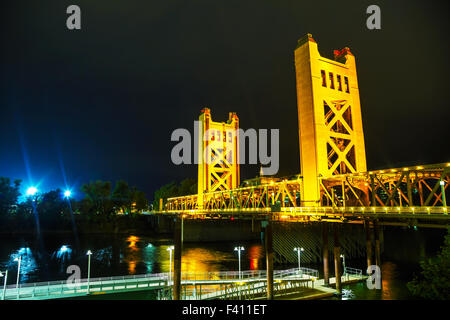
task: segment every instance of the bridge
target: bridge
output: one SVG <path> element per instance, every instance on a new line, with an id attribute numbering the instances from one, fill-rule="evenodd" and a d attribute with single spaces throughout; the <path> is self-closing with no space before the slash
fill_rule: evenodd
<path id="1" fill-rule="evenodd" d="M 59 281 L 29 283 L 5 286 L 1 295 L 2 300 L 39 300 L 60 299 L 78 297 L 86 297 L 90 295 L 110 294 L 141 291 L 154 291 L 159 300 L 171 299 L 173 283 L 170 272 L 153 274 L 131 275 L 119 277 L 108 277 L 85 279 L 81 279 L 77 282 Z M 181 283 L 184 289 L 182 295 L 182 299 L 189 300 L 232 299 L 237 298 L 255 299 L 264 297 L 267 273 L 263 270 L 251 270 L 239 272 L 232 271 L 212 272 L 182 272 L 181 277 Z M 302 296 L 304 288 L 316 289 L 321 296 L 331 296 L 337 291 L 323 286 L 323 279 L 319 279 L 319 275 L 317 270 L 302 267 L 291 269 L 274 271 L 275 291 L 280 298 L 286 295 L 295 295 Z M 351 282 L 365 280 L 361 270 L 346 267 L 346 271 L 342 276 L 342 282 Z"/>
<path id="2" fill-rule="evenodd" d="M 161 214 L 182 214 L 184 219 L 228 219 L 233 218 L 266 220 L 269 216 L 276 220 L 291 222 L 310 222 L 314 221 L 357 223 L 363 223 L 365 219 L 375 219 L 400 223 L 409 219 L 415 220 L 415 225 L 434 227 L 448 227 L 448 217 L 447 206 L 438 206 L 444 202 L 443 197 L 448 185 L 450 173 L 450 162 L 441 164 L 417 166 L 341 175 L 326 179 L 319 179 L 322 194 L 320 206 L 302 206 L 299 197 L 301 193 L 302 183 L 302 177 L 287 178 L 277 181 L 272 180 L 267 183 L 260 185 L 203 193 L 204 208 L 198 208 L 198 195 L 168 198 L 164 210 L 153 212 Z M 361 186 L 366 187 L 367 193 L 361 193 Z"/>
<path id="3" fill-rule="evenodd" d="M 277 222 L 306 223 L 316 222 L 322 224 L 324 284 L 330 285 L 328 241 L 329 223 L 333 226 L 333 255 L 337 291 L 341 292 L 342 263 L 340 257 L 339 224 L 359 224 L 364 226 L 366 233 L 366 251 L 368 267 L 374 264 L 381 267 L 380 225 L 400 225 L 436 228 L 449 228 L 450 221 L 447 209 L 446 194 L 450 179 L 450 163 L 429 164 L 379 170 L 367 170 L 361 108 L 355 58 L 348 47 L 334 51 L 334 60 L 320 56 L 318 45 L 310 33 L 299 40 L 295 50 L 300 158 L 300 173 L 282 178 L 264 175 L 264 169 L 258 178 L 245 181 L 241 184 L 239 168 L 241 147 L 248 137 L 250 145 L 256 143 L 239 130 L 239 120 L 236 113 L 230 112 L 227 122 L 213 122 L 210 109 L 205 108 L 201 111 L 196 141 L 198 165 L 198 194 L 161 199 L 159 207 L 150 214 L 175 218 L 175 249 L 173 299 L 181 299 L 181 272 L 182 229 L 184 219 L 210 219 L 219 223 L 223 219 L 243 219 L 260 220 L 264 229 L 267 273 L 266 292 L 268 300 L 274 298 L 274 283 L 272 233 L 272 223 Z"/>

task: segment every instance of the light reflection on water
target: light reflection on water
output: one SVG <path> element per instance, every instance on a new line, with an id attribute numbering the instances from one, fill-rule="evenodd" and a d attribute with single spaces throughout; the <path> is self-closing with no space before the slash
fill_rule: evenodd
<path id="1" fill-rule="evenodd" d="M 18 249 L 14 252 L 10 254 L 8 259 L 6 262 L 6 269 L 14 269 L 17 274 L 18 265 L 18 261 L 19 257 L 21 258 L 20 263 L 20 282 L 27 282 L 30 273 L 37 269 L 36 261 L 30 248 L 28 247 L 23 247 Z"/>
<path id="2" fill-rule="evenodd" d="M 166 272 L 170 271 L 168 246 L 173 245 L 172 239 L 153 238 L 142 236 L 132 235 L 123 237 L 99 236 L 91 235 L 82 239 L 80 252 L 72 251 L 71 240 L 63 237 L 55 237 L 46 241 L 47 255 L 38 250 L 32 240 L 8 238 L 0 239 L 0 270 L 7 269 L 11 272 L 8 277 L 8 284 L 16 283 L 17 263 L 13 259 L 22 256 L 20 283 L 42 281 L 65 280 L 68 276 L 65 272 L 67 267 L 72 264 L 79 265 L 82 271 L 81 277 L 87 277 L 87 258 L 85 254 L 88 249 L 92 250 L 91 263 L 91 277 L 101 277 Z M 203 243 L 199 244 L 185 243 L 182 255 L 182 272 L 238 271 L 238 256 L 233 249 L 237 245 L 242 245 L 246 248 L 242 253 L 242 270 L 252 270 L 265 269 L 265 259 L 263 245 L 258 241 L 241 243 Z M 412 279 L 412 273 L 401 266 L 392 262 L 385 261 L 382 266 L 382 282 L 383 290 L 368 290 L 365 282 L 343 286 L 344 292 L 342 299 L 408 299 L 412 298 L 406 287 L 406 282 Z M 278 268 L 289 268 L 294 266 L 274 266 Z M 320 269 L 320 265 L 310 267 Z"/>
<path id="3" fill-rule="evenodd" d="M 12 284 L 17 272 L 17 263 L 13 260 L 20 255 L 22 257 L 20 283 L 33 282 L 64 280 L 69 276 L 66 272 L 68 265 L 78 265 L 81 270 L 81 276 L 86 279 L 88 260 L 86 254 L 87 250 L 92 250 L 91 263 L 91 277 L 102 277 L 164 272 L 170 271 L 169 262 L 169 253 L 166 249 L 173 244 L 172 239 L 155 238 L 133 235 L 122 237 L 112 237 L 108 235 L 90 235 L 81 239 L 80 250 L 74 250 L 70 238 L 63 236 L 52 236 L 45 239 L 44 250 L 40 250 L 32 237 L 0 238 L 0 270 L 9 270 L 8 284 Z M 233 250 L 236 245 L 243 245 L 245 249 L 241 256 L 241 264 L 242 270 L 255 270 L 265 267 L 263 246 L 257 242 L 184 244 L 182 256 L 182 272 L 238 271 L 238 254 Z"/>
<path id="4" fill-rule="evenodd" d="M 342 296 L 339 298 L 331 298 L 334 300 L 338 299 L 345 300 L 398 300 L 417 299 L 415 296 L 414 298 L 407 288 L 406 283 L 412 279 L 412 274 L 417 271 L 416 269 L 411 267 L 411 265 L 401 265 L 390 261 L 382 262 L 382 289 L 374 289 L 368 290 L 366 281 L 347 285 L 343 285 Z"/>

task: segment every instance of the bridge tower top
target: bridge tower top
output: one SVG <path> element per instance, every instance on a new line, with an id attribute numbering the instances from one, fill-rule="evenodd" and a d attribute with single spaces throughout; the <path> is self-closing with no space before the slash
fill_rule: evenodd
<path id="1" fill-rule="evenodd" d="M 366 171 L 366 159 L 359 92 L 356 69 L 355 58 L 348 47 L 334 51 L 334 60 L 328 59 L 320 55 L 317 44 L 310 33 L 299 40 L 295 53 L 295 60 L 298 112 L 301 173 L 303 177 L 302 200 L 304 206 L 313 206 L 318 205 L 320 199 L 319 184 L 318 178 L 325 178 L 340 174 Z"/>
<path id="2" fill-rule="evenodd" d="M 230 112 L 227 122 L 214 122 L 211 116 L 211 112 L 209 108 L 203 108 L 199 117 L 198 152 L 198 157 L 199 161 L 198 168 L 198 196 L 197 200 L 199 208 L 203 208 L 203 193 L 233 189 L 239 187 L 240 181 L 239 160 L 239 119 L 235 112 Z"/>

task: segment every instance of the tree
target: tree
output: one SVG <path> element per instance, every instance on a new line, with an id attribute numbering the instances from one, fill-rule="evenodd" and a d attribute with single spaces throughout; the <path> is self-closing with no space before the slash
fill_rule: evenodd
<path id="1" fill-rule="evenodd" d="M 21 184 L 21 180 L 14 180 L 14 184 L 12 186 L 10 179 L 5 177 L 0 177 L 0 216 L 6 217 L 18 203 L 18 197 L 21 195 L 19 190 Z"/>
<path id="2" fill-rule="evenodd" d="M 112 200 L 114 205 L 125 213 L 126 212 L 130 212 L 132 202 L 131 195 L 131 191 L 128 185 L 128 183 L 122 180 L 120 180 L 116 182 L 114 189 L 112 193 Z"/>
<path id="3" fill-rule="evenodd" d="M 33 212 L 33 206 L 31 198 L 27 198 L 25 202 L 19 203 L 16 211 L 14 215 L 12 216 L 11 223 L 8 224 L 8 229 L 16 231 L 20 230 L 21 231 L 30 230 L 35 227 L 35 218 Z"/>
<path id="4" fill-rule="evenodd" d="M 137 190 L 135 186 L 134 188 L 133 186 L 131 194 L 132 199 L 132 203 L 134 203 L 134 208 L 139 211 L 146 210 L 148 209 L 148 200 L 144 192 Z"/>
<path id="5" fill-rule="evenodd" d="M 45 229 L 60 229 L 66 226 L 66 224 L 69 220 L 69 210 L 67 202 L 64 198 L 61 190 L 57 189 L 44 193 L 38 197 L 37 202 L 37 212 L 39 216 L 41 227 Z"/>
<path id="6" fill-rule="evenodd" d="M 154 194 L 153 209 L 155 210 L 159 210 L 160 200 L 161 199 L 163 199 L 163 206 L 166 199 L 170 197 L 176 196 L 178 193 L 178 188 L 175 182 L 171 182 L 162 186 L 160 189 L 156 190 Z"/>
<path id="7" fill-rule="evenodd" d="M 198 192 L 197 187 L 197 183 L 194 179 L 188 178 L 181 181 L 178 191 L 178 196 L 183 196 L 195 194 Z"/>
<path id="8" fill-rule="evenodd" d="M 407 284 L 408 289 L 415 295 L 426 299 L 441 300 L 450 300 L 450 230 L 449 228 L 448 233 L 445 237 L 444 244 L 441 248 L 441 253 L 437 255 L 437 257 L 423 261 L 420 264 L 422 269 L 420 278 L 416 276 L 413 280 Z"/>
<path id="9" fill-rule="evenodd" d="M 108 217 L 113 214 L 113 204 L 111 200 L 111 182 L 98 180 L 94 182 L 90 182 L 81 186 L 81 191 L 85 193 L 85 200 L 83 204 L 83 209 L 86 210 L 91 214 L 100 215 L 104 217 Z"/>
<path id="10" fill-rule="evenodd" d="M 167 198 L 174 197 L 190 195 L 197 193 L 197 182 L 193 179 L 187 178 L 180 182 L 179 186 L 174 182 L 169 183 L 163 186 L 159 189 L 155 191 L 154 195 L 153 208 L 155 210 L 159 210 L 159 204 L 160 200 L 158 199 L 163 199 L 163 206 Z"/>

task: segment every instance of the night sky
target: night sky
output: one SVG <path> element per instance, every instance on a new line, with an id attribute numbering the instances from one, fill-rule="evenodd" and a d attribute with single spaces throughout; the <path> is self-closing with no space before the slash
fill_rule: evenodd
<path id="1" fill-rule="evenodd" d="M 166 0 L 118 1 L 38 1 L 8 0 L 1 3 L 0 176 L 23 179 L 23 187 L 36 183 L 42 191 L 68 186 L 76 190 L 81 184 L 98 179 L 113 181 L 123 179 L 143 190 L 151 198 L 155 189 L 168 182 L 197 176 L 196 165 L 173 165 L 169 155 L 175 143 L 170 141 L 171 132 L 177 128 L 185 128 L 193 132 L 193 124 L 203 107 L 211 108 L 213 121 L 225 121 L 230 111 L 238 113 L 242 129 L 280 128 L 280 176 L 299 173 L 298 131 L 294 52 L 298 39 L 307 33 L 312 33 L 322 55 L 331 58 L 333 50 L 348 46 L 356 57 L 368 167 L 373 169 L 450 161 L 449 140 L 449 26 L 447 1 L 263 1 L 259 0 L 195 1 Z M 73 31 L 66 29 L 66 9 L 71 3 L 81 7 L 82 29 Z M 382 30 L 366 29 L 366 7 L 375 3 L 381 7 Z M 258 166 L 241 166 L 242 179 L 258 175 Z"/>

